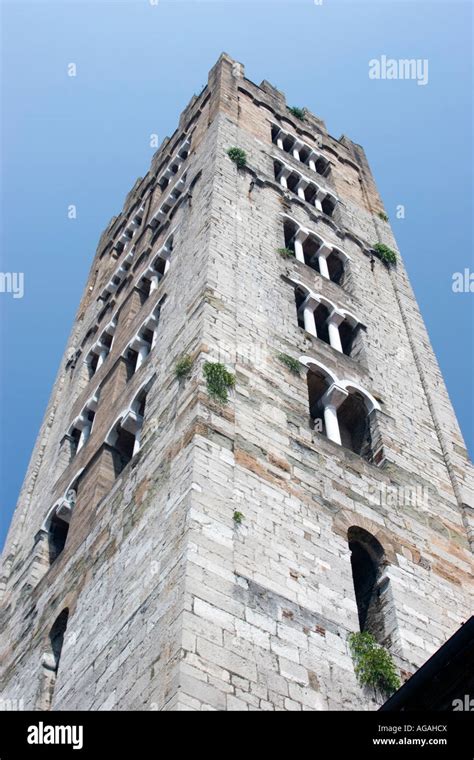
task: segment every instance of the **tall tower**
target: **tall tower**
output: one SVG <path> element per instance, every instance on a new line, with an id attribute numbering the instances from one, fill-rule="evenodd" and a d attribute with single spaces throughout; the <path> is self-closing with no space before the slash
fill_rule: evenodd
<path id="1" fill-rule="evenodd" d="M 209 75 L 208 85 L 187 106 L 172 137 L 163 141 L 146 176 L 136 182 L 119 214 L 103 233 L 25 479 L 4 552 L 2 580 L 2 695 L 36 709 L 273 710 L 374 709 L 381 700 L 357 682 L 348 645 L 349 633 L 366 630 L 390 652 L 403 677 L 417 669 L 469 616 L 472 598 L 473 498 L 472 475 L 463 440 L 402 262 L 383 261 L 383 245 L 396 253 L 396 245 L 362 147 L 345 138 L 332 139 L 320 118 L 288 108 L 284 95 L 264 80 L 259 87 L 245 78 L 243 66 L 223 54 Z"/>

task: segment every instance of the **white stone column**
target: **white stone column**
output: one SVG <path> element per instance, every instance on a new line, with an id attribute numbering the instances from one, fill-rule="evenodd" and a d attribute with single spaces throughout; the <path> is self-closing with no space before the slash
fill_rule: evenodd
<path id="1" fill-rule="evenodd" d="M 137 431 L 135 435 L 135 437 L 132 455 L 133 457 L 140 450 L 141 442 L 141 426 Z"/>
<path id="2" fill-rule="evenodd" d="M 277 140 L 277 147 L 281 149 L 282 150 L 284 150 L 284 145 L 282 136 L 278 135 Z"/>
<path id="3" fill-rule="evenodd" d="M 327 320 L 329 339 L 330 345 L 336 350 L 343 353 L 340 335 L 339 330 L 339 326 L 344 320 L 344 315 L 337 311 L 333 311 L 329 316 Z"/>
<path id="4" fill-rule="evenodd" d="M 300 155 L 298 147 L 293 147 L 292 149 L 292 153 L 294 158 L 299 161 L 300 159 Z"/>
<path id="5" fill-rule="evenodd" d="M 322 202 L 326 196 L 327 195 L 326 191 L 319 188 L 316 193 L 314 201 L 315 208 L 316 207 L 319 211 L 323 212 L 322 206 Z"/>
<path id="6" fill-rule="evenodd" d="M 324 408 L 324 418 L 326 433 L 328 439 L 340 445 L 341 445 L 341 440 L 336 407 L 330 404 L 326 404 Z"/>
<path id="7" fill-rule="evenodd" d="M 303 313 L 304 325 L 305 331 L 317 338 L 317 332 L 314 313 L 316 306 L 315 301 L 311 298 L 307 298 L 303 305 Z"/>
<path id="8" fill-rule="evenodd" d="M 148 355 L 150 348 L 149 344 L 145 341 L 141 341 L 138 348 L 138 355 L 137 360 L 136 367 L 135 371 L 137 371 L 144 361 Z"/>
<path id="9" fill-rule="evenodd" d="M 326 433 L 328 439 L 340 445 L 342 444 L 337 414 L 337 409 L 348 396 L 348 391 L 333 383 L 324 394 L 321 400 L 324 411 L 324 418 Z"/>
<path id="10" fill-rule="evenodd" d="M 316 164 L 314 158 L 314 154 L 311 154 L 308 161 L 308 165 L 311 170 L 315 172 L 317 171 L 316 166 Z"/>
<path id="11" fill-rule="evenodd" d="M 331 251 L 330 247 L 324 244 L 322 244 L 317 252 L 319 268 L 321 276 L 327 279 L 330 279 L 329 271 L 327 261 L 327 257 Z"/>
<path id="12" fill-rule="evenodd" d="M 155 274 L 150 277 L 150 294 L 158 288 L 159 280 L 159 278 L 158 274 Z"/>
<path id="13" fill-rule="evenodd" d="M 77 452 L 83 447 L 89 438 L 91 430 L 92 424 L 89 420 L 88 422 L 84 422 L 81 430 L 81 434 L 78 443 L 77 448 Z"/>
<path id="14" fill-rule="evenodd" d="M 105 346 L 101 348 L 99 345 L 100 351 L 98 355 L 98 359 L 96 367 L 96 372 L 99 368 L 103 363 L 108 354 L 109 349 Z"/>
<path id="15" fill-rule="evenodd" d="M 303 248 L 303 243 L 307 236 L 307 233 L 300 229 L 296 234 L 294 241 L 295 254 L 295 258 L 302 263 L 305 263 L 305 260 Z"/>
<path id="16" fill-rule="evenodd" d="M 305 193 L 305 187 L 306 189 L 308 183 L 303 179 L 302 179 L 298 182 L 297 189 L 297 193 L 300 198 L 304 200 L 306 200 Z"/>

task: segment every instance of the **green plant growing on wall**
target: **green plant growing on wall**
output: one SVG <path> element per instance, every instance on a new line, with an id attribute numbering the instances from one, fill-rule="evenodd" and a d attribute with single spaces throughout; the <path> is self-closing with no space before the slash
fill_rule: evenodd
<path id="1" fill-rule="evenodd" d="M 395 264 L 397 260 L 397 256 L 394 251 L 384 244 L 380 243 L 376 243 L 373 247 L 373 249 L 381 261 L 387 264 Z"/>
<path id="2" fill-rule="evenodd" d="M 178 379 L 182 379 L 189 375 L 191 371 L 193 363 L 192 358 L 188 355 L 183 355 L 177 362 L 175 366 L 175 374 Z"/>
<path id="3" fill-rule="evenodd" d="M 276 357 L 294 374 L 300 375 L 300 365 L 299 361 L 288 355 L 284 353 L 280 353 Z"/>
<path id="4" fill-rule="evenodd" d="M 384 212 L 383 213 L 382 211 L 378 213 L 379 218 L 384 221 L 388 223 L 389 219 L 388 215 Z"/>
<path id="5" fill-rule="evenodd" d="M 299 119 L 304 121 L 306 114 L 306 110 L 307 109 L 294 106 L 290 107 L 288 107 L 289 112 L 295 117 Z"/>
<path id="6" fill-rule="evenodd" d="M 203 367 L 203 371 L 206 379 L 208 392 L 211 397 L 223 403 L 228 402 L 228 390 L 235 387 L 235 376 L 226 369 L 225 365 L 218 363 L 206 362 Z"/>
<path id="7" fill-rule="evenodd" d="M 295 256 L 295 254 L 293 250 L 287 247 L 277 248 L 277 253 L 279 253 L 283 258 L 287 258 L 287 259 L 291 258 Z"/>
<path id="8" fill-rule="evenodd" d="M 247 161 L 247 157 L 245 151 L 237 147 L 231 147 L 227 152 L 227 154 L 232 161 L 236 164 L 238 168 L 242 168 L 246 166 Z"/>
<path id="9" fill-rule="evenodd" d="M 241 524 L 244 518 L 244 514 L 238 511 L 234 511 L 233 515 L 233 519 L 236 524 Z"/>
<path id="10" fill-rule="evenodd" d="M 361 685 L 372 687 L 386 694 L 390 695 L 400 687 L 400 680 L 394 663 L 389 652 L 385 649 L 378 645 L 373 635 L 368 632 L 358 632 L 349 634 L 348 640 L 356 675 Z"/>

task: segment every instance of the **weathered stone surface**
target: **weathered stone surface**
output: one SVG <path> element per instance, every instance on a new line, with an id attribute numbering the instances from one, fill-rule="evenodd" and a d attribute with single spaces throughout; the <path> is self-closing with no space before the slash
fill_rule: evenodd
<path id="1" fill-rule="evenodd" d="M 410 674 L 457 629 L 472 608 L 472 475 L 462 437 L 401 260 L 393 271 L 366 254 L 377 239 L 396 249 L 390 227 L 377 216 L 383 208 L 363 150 L 346 138 L 332 139 L 322 121 L 309 113 L 303 123 L 289 114 L 283 95 L 266 82 L 258 87 L 242 77 L 242 67 L 224 54 L 211 72 L 208 86 L 183 112 L 177 132 L 161 146 L 146 177 L 136 183 L 121 213 L 103 233 L 65 355 L 81 352 L 74 366 L 61 366 L 14 515 L 3 558 L 2 696 L 22 699 L 26 708 L 38 707 L 44 699 L 42 656 L 49 651 L 50 628 L 62 610 L 70 609 L 52 705 L 55 710 L 280 710 L 375 709 L 378 701 L 356 682 L 346 636 L 359 628 L 347 533 L 355 525 L 374 535 L 384 549 L 391 600 L 387 642 L 400 669 Z M 366 388 L 381 403 L 376 418 L 381 457 L 375 465 L 310 429 L 305 370 L 293 375 L 275 356 L 312 356 L 341 378 L 346 377 Z M 271 124 L 276 123 L 318 149 L 318 134 L 332 170 L 324 182 L 342 201 L 331 218 L 290 192 L 286 198 L 274 175 L 273 160 L 280 150 L 271 140 Z M 359 316 L 365 325 L 356 357 L 344 355 L 299 328 L 289 275 Z M 349 273 L 343 288 L 321 277 L 306 265 L 279 257 L 275 249 L 284 246 L 282 211 L 349 254 Z M 105 441 L 112 425 L 150 379 L 140 450 L 117 478 Z M 65 548 L 50 568 L 40 531 L 49 511 L 84 469 Z M 190 153 L 183 164 L 187 185 L 158 231 L 148 224 L 182 174 L 178 174 L 163 191 L 156 181 L 186 136 L 191 136 Z M 127 381 L 123 354 L 159 301 L 162 308 L 156 344 L 137 372 Z M 143 205 L 143 219 L 132 240 L 136 254 L 123 284 L 105 304 L 98 297 L 125 255 L 113 248 L 125 226 Z M 99 387 L 101 392 L 90 439 L 70 462 L 60 448 L 72 421 Z M 135 286 L 172 230 L 173 244 L 170 267 L 157 289 L 143 302 Z M 209 399 L 202 369 L 205 360 L 222 361 L 237 377 L 227 405 Z M 119 317 L 110 354 L 90 380 L 82 362 L 94 340 L 115 313 Z M 426 504 L 385 498 L 389 490 L 427 488 Z M 175 363 L 185 353 L 194 358 L 191 373 L 184 381 L 175 377 Z M 247 151 L 247 168 L 239 171 L 225 153 L 233 145 Z M 285 160 L 300 170 L 302 164 L 285 152 Z"/>

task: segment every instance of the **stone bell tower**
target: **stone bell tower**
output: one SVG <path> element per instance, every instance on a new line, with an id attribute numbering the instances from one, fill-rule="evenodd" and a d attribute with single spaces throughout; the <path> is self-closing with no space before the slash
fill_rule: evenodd
<path id="1" fill-rule="evenodd" d="M 223 54 L 209 75 L 208 86 L 183 111 L 176 132 L 159 147 L 146 177 L 138 180 L 101 238 L 18 502 L 3 556 L 1 673 L 3 698 L 21 700 L 25 709 L 252 710 L 374 709 L 382 699 L 358 683 L 348 645 L 350 632 L 368 631 L 389 651 L 403 679 L 419 667 L 470 615 L 473 585 L 473 484 L 463 439 L 362 147 L 347 138 L 332 138 L 319 117 L 287 106 L 284 95 L 264 80 L 259 87 L 245 78 L 243 66 Z"/>

